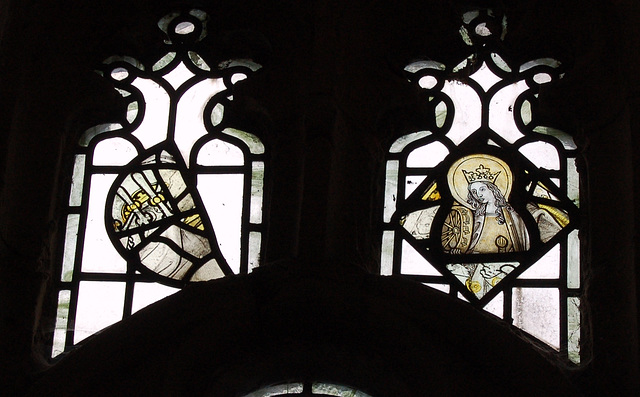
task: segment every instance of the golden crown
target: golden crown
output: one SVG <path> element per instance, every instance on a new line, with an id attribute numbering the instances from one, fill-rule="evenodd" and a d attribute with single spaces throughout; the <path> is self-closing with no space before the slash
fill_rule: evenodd
<path id="1" fill-rule="evenodd" d="M 474 171 L 470 171 L 462 170 L 464 176 L 468 183 L 476 182 L 481 181 L 494 183 L 500 173 L 500 171 L 491 174 L 490 168 L 485 167 L 484 165 L 480 164 L 478 168 Z"/>

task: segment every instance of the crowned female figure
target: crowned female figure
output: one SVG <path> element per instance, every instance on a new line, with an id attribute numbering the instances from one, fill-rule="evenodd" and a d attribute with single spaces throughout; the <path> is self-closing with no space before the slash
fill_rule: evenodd
<path id="1" fill-rule="evenodd" d="M 501 253 L 529 250 L 529 236 L 523 220 L 507 201 L 513 179 L 511 171 L 505 162 L 496 157 L 484 154 L 476 154 L 459 159 L 451 167 L 448 174 L 449 185 L 456 202 L 446 220 L 443 228 L 442 241 L 444 251 L 454 254 Z"/>

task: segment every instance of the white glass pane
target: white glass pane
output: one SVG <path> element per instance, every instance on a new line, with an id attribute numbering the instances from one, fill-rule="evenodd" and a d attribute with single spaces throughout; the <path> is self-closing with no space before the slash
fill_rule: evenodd
<path id="1" fill-rule="evenodd" d="M 390 149 L 390 153 L 398 153 L 402 152 L 407 145 L 417 140 L 428 136 L 432 134 L 431 132 L 427 131 L 420 131 L 405 135 L 397 139 L 392 145 Z"/>
<path id="2" fill-rule="evenodd" d="M 410 194 L 414 192 L 417 187 L 426 179 L 426 176 L 413 175 L 411 176 L 407 176 L 406 178 L 405 191 L 405 198 L 409 197 Z"/>
<path id="3" fill-rule="evenodd" d="M 575 230 L 568 235 L 567 264 L 567 288 L 580 288 L 580 244 L 578 232 L 579 231 Z"/>
<path id="4" fill-rule="evenodd" d="M 105 132 L 113 131 L 122 128 L 122 125 L 117 123 L 108 123 L 104 124 L 101 124 L 94 127 L 88 129 L 84 132 L 79 140 L 79 146 L 87 147 L 92 139 L 96 136 Z M 127 96 L 124 94 L 131 95 L 123 90 L 119 90 L 123 96 Z"/>
<path id="5" fill-rule="evenodd" d="M 216 174 L 199 174 L 198 179 L 198 189 L 212 224 L 222 253 L 234 273 L 239 273 L 240 267 L 240 250 L 243 186 L 244 175 Z"/>
<path id="6" fill-rule="evenodd" d="M 409 275 L 422 275 L 441 276 L 441 273 L 437 271 L 434 267 L 407 242 L 403 240 L 402 248 L 401 273 Z"/>
<path id="7" fill-rule="evenodd" d="M 479 97 L 474 89 L 465 84 L 462 84 L 458 81 L 446 81 L 443 87 L 442 92 L 450 97 L 454 104 L 455 112 L 453 121 L 450 131 L 445 135 L 454 142 L 457 146 L 467 138 L 481 126 L 482 105 Z"/>
<path id="8" fill-rule="evenodd" d="M 437 141 L 417 148 L 412 151 L 407 158 L 407 167 L 436 167 L 449 153 L 449 151 L 443 143 Z"/>
<path id="9" fill-rule="evenodd" d="M 500 318 L 503 318 L 504 310 L 504 294 L 501 292 L 495 296 L 486 306 L 485 304 L 484 310 L 495 315 Z"/>
<path id="10" fill-rule="evenodd" d="M 571 361 L 577 364 L 580 364 L 580 326 L 581 322 L 580 305 L 580 298 L 574 297 L 569 297 L 567 302 L 568 316 L 568 356 Z"/>
<path id="11" fill-rule="evenodd" d="M 392 275 L 393 263 L 394 239 L 395 232 L 386 230 L 383 234 L 381 252 L 382 250 L 381 261 L 381 266 L 380 275 Z"/>
<path id="12" fill-rule="evenodd" d="M 534 264 L 528 269 L 520 275 L 519 279 L 555 279 L 559 278 L 560 260 L 560 245 L 558 243 Z"/>
<path id="13" fill-rule="evenodd" d="M 198 139 L 207 134 L 203 119 L 204 108 L 212 96 L 226 88 L 221 78 L 217 79 L 208 79 L 201 81 L 190 88 L 181 96 L 178 103 L 176 112 L 175 131 L 174 139 L 178 148 L 184 159 L 186 164 L 189 164 L 189 158 L 191 150 L 194 144 Z"/>
<path id="14" fill-rule="evenodd" d="M 258 232 L 249 232 L 249 248 L 248 257 L 249 261 L 248 266 L 248 271 L 250 272 L 254 269 L 259 266 L 260 262 L 260 257 L 262 233 Z"/>
<path id="15" fill-rule="evenodd" d="M 125 283 L 121 282 L 104 282 L 84 281 L 79 283 L 79 291 L 75 325 L 74 344 L 76 344 L 84 339 L 100 330 L 121 320 L 123 313 L 125 287 Z"/>
<path id="16" fill-rule="evenodd" d="M 513 288 L 513 303 L 512 301 L 514 325 L 519 328 L 527 332 L 557 349 L 559 348 L 559 340 L 560 336 L 559 327 L 559 293 L 558 289 L 552 288 Z"/>
<path id="17" fill-rule="evenodd" d="M 527 144 L 521 147 L 519 151 L 523 154 L 538 167 L 550 170 L 559 170 L 560 166 L 559 156 L 557 151 L 553 145 L 545 142 L 538 141 Z"/>
<path id="18" fill-rule="evenodd" d="M 69 309 L 70 291 L 66 290 L 59 291 L 58 298 L 57 314 L 53 340 L 51 357 L 55 357 L 64 351 L 66 339 Z"/>
<path id="19" fill-rule="evenodd" d="M 163 77 L 173 88 L 177 90 L 185 82 L 195 75 L 187 68 L 183 62 L 180 62 L 177 66 Z"/>
<path id="20" fill-rule="evenodd" d="M 517 98 L 525 91 L 529 88 L 525 81 L 519 81 L 519 82 L 505 86 L 498 91 L 492 98 L 489 107 L 489 127 L 510 143 L 514 143 L 518 139 L 524 136 L 519 130 L 515 123 L 514 110 L 514 105 Z"/>
<path id="21" fill-rule="evenodd" d="M 69 204 L 72 207 L 81 205 L 83 183 L 84 181 L 84 175 L 86 156 L 81 154 L 77 154 L 75 158 L 70 191 Z"/>
<path id="22" fill-rule="evenodd" d="M 384 222 L 388 223 L 396 210 L 397 190 L 399 161 L 395 160 L 387 161 L 385 187 L 384 216 Z"/>
<path id="23" fill-rule="evenodd" d="M 109 174 L 94 174 L 91 179 L 91 189 L 89 199 L 85 237 L 82 262 L 82 271 L 87 272 L 126 273 L 126 262 L 115 249 L 107 234 L 105 226 L 105 203 L 108 191 L 115 179 L 117 175 Z"/>
<path id="24" fill-rule="evenodd" d="M 262 223 L 263 187 L 264 189 L 264 171 L 265 167 L 263 162 L 253 162 L 252 169 L 250 211 L 250 222 L 254 224 L 258 224 Z"/>
<path id="25" fill-rule="evenodd" d="M 132 134 L 139 139 L 145 149 L 147 149 L 167 139 L 168 120 L 170 112 L 170 100 L 168 95 L 162 87 L 152 80 L 140 78 L 136 78 L 131 85 L 136 87 L 142 92 L 145 102 L 145 113 L 144 118 L 138 128 Z"/>
<path id="26" fill-rule="evenodd" d="M 480 68 L 473 73 L 470 78 L 476 81 L 483 89 L 486 93 L 493 85 L 502 80 L 502 79 L 492 72 L 489 68 L 486 63 L 483 63 Z"/>
<path id="27" fill-rule="evenodd" d="M 94 165 L 116 166 L 122 166 L 127 164 L 137 156 L 137 151 L 133 144 L 123 138 L 113 137 L 99 142 L 96 146 L 94 151 L 93 162 Z"/>
<path id="28" fill-rule="evenodd" d="M 234 145 L 219 139 L 213 139 L 205 144 L 198 153 L 197 158 L 197 162 L 199 165 L 210 166 L 216 166 L 227 165 L 231 166 L 236 165 L 244 165 L 244 155 L 240 149 Z"/>
<path id="29" fill-rule="evenodd" d="M 141 309 L 166 297 L 171 295 L 180 290 L 180 289 L 171 287 L 156 283 L 136 283 L 134 286 L 134 290 L 132 304 L 132 313 L 134 313 Z"/>
<path id="30" fill-rule="evenodd" d="M 79 214 L 70 214 L 67 218 L 66 232 L 65 235 L 64 250 L 62 266 L 61 281 L 68 282 L 72 280 L 72 275 L 74 267 L 79 223 Z"/>

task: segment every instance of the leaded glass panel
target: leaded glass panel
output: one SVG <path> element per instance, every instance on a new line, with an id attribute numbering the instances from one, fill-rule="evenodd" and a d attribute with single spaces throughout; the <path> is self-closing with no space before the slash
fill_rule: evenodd
<path id="1" fill-rule="evenodd" d="M 505 32 L 491 31 L 483 21 L 499 18 L 488 9 L 465 14 L 461 31 L 473 54 L 453 67 L 432 61 L 416 61 L 404 68 L 408 79 L 425 91 L 433 110 L 431 125 L 418 132 L 410 132 L 391 143 L 387 163 L 381 274 L 400 274 L 461 299 L 489 312 L 518 327 L 557 350 L 569 360 L 579 363 L 581 277 L 580 272 L 580 156 L 573 138 L 563 131 L 539 124 L 535 113 L 540 86 L 563 78 L 563 68 L 560 62 L 547 58 L 530 61 L 519 67 L 509 64 L 500 44 Z M 506 26 L 506 18 L 490 26 Z"/>
<path id="2" fill-rule="evenodd" d="M 210 280 L 228 275 L 247 273 L 259 265 L 263 227 L 262 209 L 266 158 L 265 146 L 256 135 L 237 128 L 236 121 L 227 110 L 233 108 L 234 85 L 252 75 L 261 66 L 248 59 L 231 60 L 216 64 L 201 57 L 195 50 L 206 35 L 207 14 L 196 9 L 185 13 L 172 13 L 158 23 L 166 36 L 164 52 L 148 65 L 128 56 L 109 57 L 99 68 L 99 73 L 112 84 L 126 104 L 126 111 L 118 122 L 109 122 L 90 128 L 80 137 L 74 162 L 61 246 L 58 317 L 53 339 L 52 358 L 89 336 L 156 301 L 174 293 L 189 282 Z"/>

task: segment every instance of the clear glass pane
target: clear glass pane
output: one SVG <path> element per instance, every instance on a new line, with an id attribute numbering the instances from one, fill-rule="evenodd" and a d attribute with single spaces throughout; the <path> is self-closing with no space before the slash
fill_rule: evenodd
<path id="1" fill-rule="evenodd" d="M 132 314 L 145 307 L 177 292 L 179 289 L 156 283 L 135 283 L 134 288 L 132 307 Z"/>
<path id="2" fill-rule="evenodd" d="M 407 242 L 403 240 L 402 245 L 402 250 L 401 273 L 409 275 L 428 275 L 441 276 L 441 273 L 437 271 L 434 267 Z"/>
<path id="3" fill-rule="evenodd" d="M 450 289 L 450 286 L 447 284 L 427 283 L 423 283 L 424 285 L 428 287 L 445 293 L 449 293 Z"/>
<path id="4" fill-rule="evenodd" d="M 559 140 L 562 144 L 565 149 L 569 150 L 573 150 L 577 149 L 577 145 L 575 143 L 573 138 L 568 134 L 564 132 L 550 127 L 538 126 L 533 131 L 543 134 L 552 136 Z"/>
<path id="5" fill-rule="evenodd" d="M 121 320 L 123 315 L 124 298 L 125 290 L 125 283 L 121 282 L 105 282 L 83 281 L 79 283 L 78 302 L 76 316 L 74 339 L 74 345 L 100 330 Z"/>
<path id="6" fill-rule="evenodd" d="M 79 214 L 70 214 L 67 218 L 67 223 L 66 228 L 63 259 L 61 277 L 61 281 L 66 282 L 70 282 L 72 279 L 73 269 L 74 269 L 79 223 Z"/>
<path id="7" fill-rule="evenodd" d="M 395 160 L 387 161 L 385 185 L 384 216 L 384 222 L 388 223 L 396 210 L 396 206 L 398 187 L 397 189 L 398 181 L 398 175 L 399 161 Z"/>
<path id="8" fill-rule="evenodd" d="M 568 309 L 567 316 L 568 314 L 568 356 L 570 360 L 576 364 L 580 364 L 580 326 L 581 322 L 580 303 L 580 298 L 574 297 L 569 297 L 567 301 Z"/>
<path id="9" fill-rule="evenodd" d="M 208 79 L 201 81 L 190 88 L 182 95 L 178 103 L 176 112 L 175 131 L 174 140 L 186 163 L 189 164 L 189 158 L 192 147 L 196 141 L 208 133 L 203 122 L 204 108 L 210 100 L 212 96 L 226 88 L 221 78 L 216 79 Z M 216 154 L 222 155 L 221 151 L 216 151 Z M 226 159 L 229 157 L 221 157 Z M 190 71 L 188 73 L 192 75 Z"/>
<path id="10" fill-rule="evenodd" d="M 484 306 L 484 310 L 500 318 L 503 318 L 504 312 L 504 294 L 501 292 L 495 296 L 491 301 Z"/>
<path id="11" fill-rule="evenodd" d="M 519 151 L 523 154 L 538 167 L 550 170 L 559 170 L 560 166 L 559 157 L 558 153 L 554 146 L 546 142 L 542 142 L 538 141 L 527 144 L 521 147 Z"/>
<path id="12" fill-rule="evenodd" d="M 244 155 L 240 149 L 234 145 L 219 139 L 213 139 L 205 144 L 198 153 L 197 162 L 199 165 L 210 166 L 223 166 L 227 165 L 231 166 L 235 165 L 240 166 L 245 164 Z"/>
<path id="13" fill-rule="evenodd" d="M 105 203 L 108 191 L 116 178 L 116 175 L 110 174 L 94 174 L 91 179 L 91 189 L 90 193 L 82 261 L 82 271 L 87 272 L 126 273 L 126 262 L 116 250 L 107 234 L 105 226 Z"/>
<path id="14" fill-rule="evenodd" d="M 244 175 L 222 174 L 199 174 L 198 179 L 198 189 L 214 229 L 222 253 L 234 273 L 239 273 L 240 267 L 240 251 L 243 187 Z"/>
<path id="15" fill-rule="evenodd" d="M 435 167 L 449 154 L 449 150 L 440 142 L 434 142 L 414 149 L 407 158 L 407 167 Z"/>
<path id="16" fill-rule="evenodd" d="M 69 204 L 70 207 L 80 206 L 81 204 L 83 183 L 84 183 L 84 175 L 86 156 L 82 154 L 77 154 L 75 158 L 70 191 Z"/>
<path id="17" fill-rule="evenodd" d="M 555 288 L 513 288 L 513 301 L 512 301 L 514 325 L 519 328 L 527 332 L 557 349 L 559 348 L 560 333 L 559 324 L 559 291 Z"/>
<path id="18" fill-rule="evenodd" d="M 96 146 L 94 151 L 93 160 L 93 165 L 116 166 L 122 166 L 126 165 L 137 156 L 138 153 L 135 147 L 130 142 L 123 138 L 114 137 L 100 141 Z"/>
<path id="19" fill-rule="evenodd" d="M 425 180 L 427 176 L 425 174 L 424 176 L 420 175 L 410 175 L 412 176 L 407 176 L 405 179 L 406 182 L 405 187 L 405 198 L 409 197 L 421 183 Z"/>
<path id="20" fill-rule="evenodd" d="M 145 116 L 138 128 L 131 134 L 139 139 L 145 149 L 147 149 L 162 141 L 166 140 L 170 110 L 170 100 L 166 91 L 159 85 L 150 79 L 136 78 L 132 84 L 140 90 L 145 100 Z"/>
<path id="21" fill-rule="evenodd" d="M 262 223 L 263 187 L 264 189 L 264 173 L 265 167 L 263 162 L 253 162 L 252 167 L 251 192 L 250 215 L 250 222 L 254 224 L 258 224 Z"/>
<path id="22" fill-rule="evenodd" d="M 70 291 L 68 290 L 60 290 L 58 296 L 57 315 L 53 339 L 53 343 L 51 357 L 55 357 L 63 352 L 64 352 L 67 332 L 68 317 L 69 313 Z"/>
<path id="23" fill-rule="evenodd" d="M 462 142 L 481 126 L 482 112 L 482 107 L 480 98 L 474 89 L 465 84 L 462 84 L 458 81 L 447 81 L 444 85 L 442 91 L 452 99 L 455 107 L 455 112 L 452 125 L 446 136 L 453 141 L 454 144 L 458 145 Z"/>
<path id="24" fill-rule="evenodd" d="M 557 244 L 528 269 L 519 276 L 520 279 L 556 279 L 559 277 L 560 261 L 560 245 Z"/>
<path id="25" fill-rule="evenodd" d="M 510 143 L 513 143 L 523 136 L 515 123 L 514 110 L 515 101 L 519 96 L 529 88 L 525 81 L 520 81 L 513 84 L 508 85 L 500 89 L 491 99 L 489 110 L 489 127 Z"/>
<path id="26" fill-rule="evenodd" d="M 382 249 L 381 262 L 381 275 L 392 275 L 393 263 L 394 239 L 395 232 L 386 230 L 383 234 L 382 243 L 381 251 Z"/>

